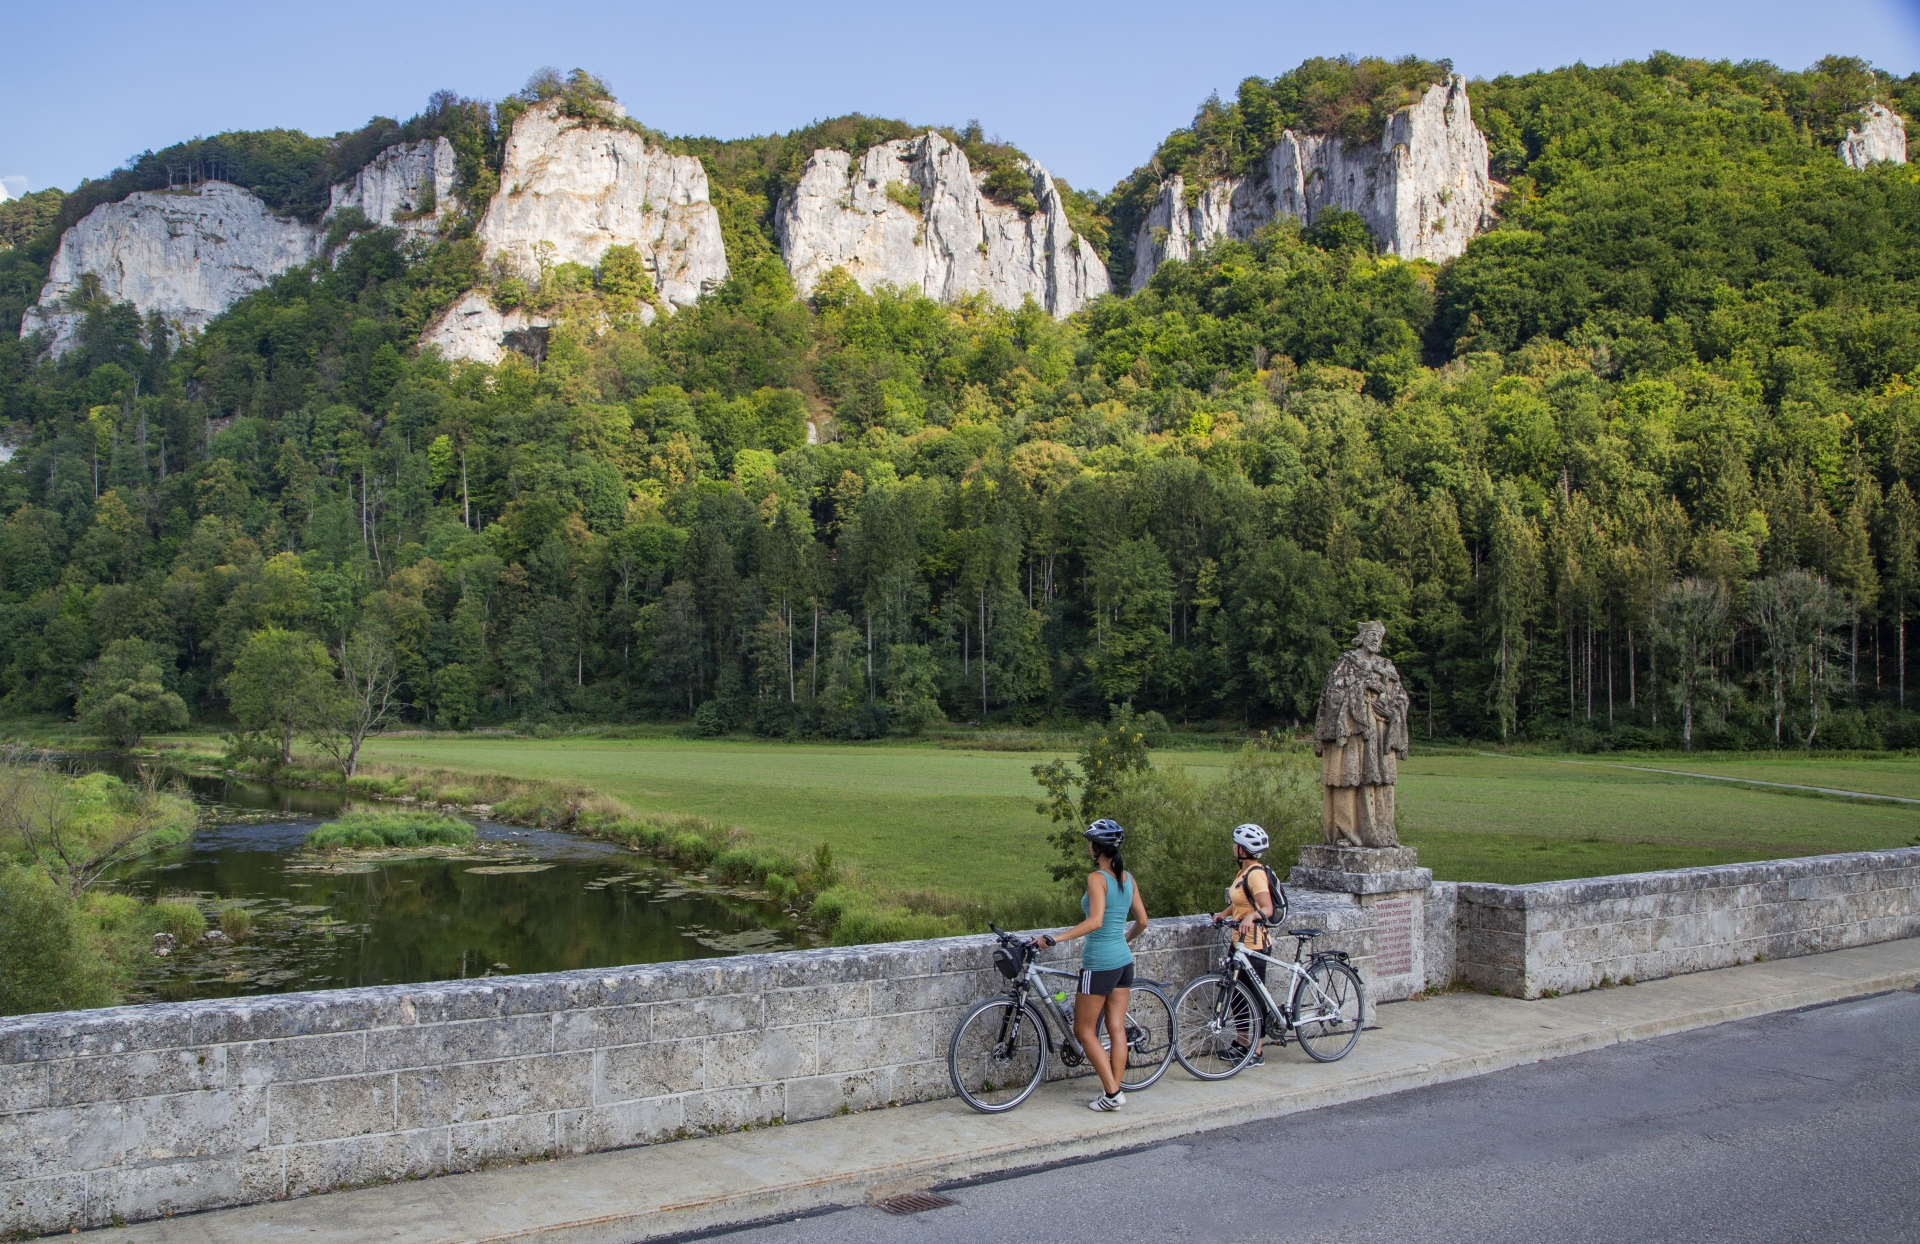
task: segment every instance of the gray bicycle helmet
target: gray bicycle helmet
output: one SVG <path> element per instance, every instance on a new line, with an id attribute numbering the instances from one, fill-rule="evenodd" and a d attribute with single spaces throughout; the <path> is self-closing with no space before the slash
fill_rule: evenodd
<path id="1" fill-rule="evenodd" d="M 1235 828 L 1232 833 L 1233 841 L 1252 855 L 1257 857 L 1264 853 L 1271 845 L 1269 835 L 1259 824 L 1245 823 Z"/>
<path id="2" fill-rule="evenodd" d="M 1124 828 L 1111 819 L 1102 818 L 1093 822 L 1083 833 L 1083 837 L 1091 842 L 1112 849 L 1118 849 L 1122 844 L 1125 833 Z"/>

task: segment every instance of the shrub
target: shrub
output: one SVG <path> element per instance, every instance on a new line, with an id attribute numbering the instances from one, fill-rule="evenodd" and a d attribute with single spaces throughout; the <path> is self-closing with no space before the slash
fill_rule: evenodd
<path id="1" fill-rule="evenodd" d="M 238 941 L 245 937 L 253 927 L 253 915 L 249 908 L 239 903 L 229 902 L 219 908 L 219 922 L 221 931 L 232 940 Z"/>
<path id="2" fill-rule="evenodd" d="M 199 940 L 206 931 L 207 921 L 199 906 L 190 896 L 164 896 L 153 904 L 146 916 L 146 922 L 154 932 L 167 932 L 183 945 Z"/>
<path id="3" fill-rule="evenodd" d="M 1273 843 L 1268 859 L 1281 861 L 1278 872 L 1301 844 L 1311 840 L 1320 830 L 1317 777 L 1308 754 L 1249 744 L 1237 755 L 1222 779 L 1202 784 L 1177 765 L 1132 776 L 1102 809 L 1129 831 L 1123 858 L 1138 882 L 1149 916 L 1196 913 L 1216 908 L 1235 870 L 1229 830 L 1238 823 L 1253 822 L 1265 827 Z M 1085 868 L 1066 879 L 1075 890 L 1084 884 Z"/>
<path id="4" fill-rule="evenodd" d="M 699 737 L 708 738 L 721 737 L 727 733 L 727 723 L 724 708 L 716 701 L 710 700 L 700 705 L 696 711 L 694 721 L 694 733 Z"/>
<path id="5" fill-rule="evenodd" d="M 432 812 L 377 809 L 354 809 L 334 821 L 317 827 L 306 835 L 305 845 L 314 850 L 367 849 L 437 845 L 463 845 L 475 839 L 474 826 L 461 819 Z"/>
<path id="6" fill-rule="evenodd" d="M 105 1004 L 100 988 L 91 980 L 77 939 L 72 901 L 43 871 L 15 866 L 0 867 L 0 945 L 6 948 L 0 956 L 0 1014 L 12 1015 Z"/>

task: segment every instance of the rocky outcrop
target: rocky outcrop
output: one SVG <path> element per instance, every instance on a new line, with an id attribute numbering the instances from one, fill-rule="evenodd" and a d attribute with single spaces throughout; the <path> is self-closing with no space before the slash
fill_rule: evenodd
<path id="1" fill-rule="evenodd" d="M 88 301 L 131 302 L 143 315 L 158 311 L 178 333 L 197 331 L 210 319 L 281 272 L 315 258 L 321 234 L 309 224 L 275 216 L 261 199 L 236 186 L 215 180 L 188 190 L 137 192 L 120 201 L 99 206 L 63 234 L 38 301 L 24 316 L 20 335 L 48 332 L 56 356 L 72 347 Z"/>
<path id="2" fill-rule="evenodd" d="M 611 245 L 635 246 L 655 285 L 655 307 L 664 312 L 692 305 L 703 293 L 724 281 L 728 272 L 718 215 L 710 200 L 705 170 L 696 157 L 670 155 L 626 128 L 565 116 L 557 100 L 528 111 L 517 120 L 505 147 L 500 192 L 493 198 L 477 231 L 485 259 L 524 279 L 537 279 L 542 267 L 573 262 L 593 267 Z M 448 358 L 493 363 L 503 356 L 506 334 L 537 325 L 522 312 L 500 313 L 478 292 L 465 296 L 429 327 L 421 340 Z M 613 118 L 620 115 L 617 105 L 606 104 Z"/>
<path id="3" fill-rule="evenodd" d="M 330 206 L 325 218 L 331 220 L 347 209 L 358 209 L 375 226 L 398 228 L 410 236 L 433 235 L 446 217 L 454 212 L 455 156 L 451 143 L 444 138 L 397 144 L 384 150 L 350 180 L 332 187 Z"/>
<path id="4" fill-rule="evenodd" d="M 964 152 L 936 132 L 890 142 L 868 149 L 855 169 L 847 151 L 816 150 L 796 186 L 780 203 L 775 221 L 782 255 L 801 292 L 807 295 L 832 268 L 842 267 L 866 290 L 885 283 L 915 290 L 938 300 L 985 292 L 998 305 L 1017 308 L 1028 296 L 1056 317 L 1068 315 L 1109 288 L 1106 270 L 1094 249 L 1071 229 L 1062 197 L 1044 168 L 1026 163 L 1036 210 L 1030 213 L 988 199 Z"/>
<path id="5" fill-rule="evenodd" d="M 1862 121 L 1857 129 L 1851 129 L 1839 146 L 1838 152 L 1843 162 L 1853 169 L 1862 169 L 1875 162 L 1907 163 L 1907 139 L 1904 120 L 1881 104 L 1871 103 L 1861 109 Z"/>
<path id="6" fill-rule="evenodd" d="M 1443 261 L 1461 254 L 1471 238 L 1492 224 L 1494 200 L 1485 137 L 1473 126 L 1465 82 L 1457 75 L 1430 88 L 1419 102 L 1392 114 L 1377 145 L 1349 147 L 1341 138 L 1285 132 L 1257 169 L 1245 177 L 1212 179 L 1193 193 L 1180 176 L 1169 177 L 1136 234 L 1132 292 L 1142 289 L 1163 261 L 1187 258 L 1220 238 L 1244 240 L 1281 214 L 1310 223 L 1318 213 L 1334 207 L 1355 212 L 1365 220 L 1383 251 L 1404 257 Z"/>

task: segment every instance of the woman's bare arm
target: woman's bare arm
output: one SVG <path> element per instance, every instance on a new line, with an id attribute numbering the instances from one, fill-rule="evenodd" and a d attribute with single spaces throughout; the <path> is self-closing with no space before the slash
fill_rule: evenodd
<path id="1" fill-rule="evenodd" d="M 1100 927 L 1104 918 L 1105 894 L 1104 871 L 1095 871 L 1088 876 L 1088 916 L 1082 922 L 1058 934 L 1043 935 L 1051 945 L 1083 936 Z"/>

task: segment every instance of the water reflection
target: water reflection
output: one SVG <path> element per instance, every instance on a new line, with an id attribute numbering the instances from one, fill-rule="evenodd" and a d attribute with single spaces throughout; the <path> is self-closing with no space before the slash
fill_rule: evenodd
<path id="1" fill-rule="evenodd" d="M 677 960 L 805 946 L 813 941 L 782 907 L 754 894 L 732 891 L 616 846 L 571 835 L 478 822 L 479 843 L 458 853 L 418 854 L 340 861 L 308 856 L 299 851 L 306 832 L 343 806 L 338 795 L 193 775 L 189 783 L 197 800 L 213 806 L 222 823 L 200 830 L 185 844 L 144 858 L 115 875 L 110 884 L 139 894 L 191 894 L 212 917 L 222 903 L 245 906 L 252 928 L 230 945 L 213 938 L 151 961 L 127 1000 L 176 1000 L 366 985 L 408 983 Z"/>

